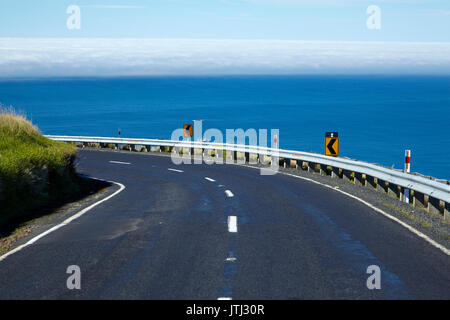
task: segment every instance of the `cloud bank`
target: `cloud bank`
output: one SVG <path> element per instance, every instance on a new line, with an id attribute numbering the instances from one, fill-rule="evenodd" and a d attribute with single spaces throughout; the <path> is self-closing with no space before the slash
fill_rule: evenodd
<path id="1" fill-rule="evenodd" d="M 208 75 L 221 74 L 228 75 L 251 74 L 441 74 L 450 75 L 450 43 L 357 42 L 336 42 L 257 40 L 159 39 L 38 39 L 0 38 L 0 77 L 96 76 L 190 75 Z"/>

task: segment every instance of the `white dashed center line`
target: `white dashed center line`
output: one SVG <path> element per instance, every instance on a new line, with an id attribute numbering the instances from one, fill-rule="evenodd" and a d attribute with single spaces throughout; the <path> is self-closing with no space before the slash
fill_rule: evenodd
<path id="1" fill-rule="evenodd" d="M 226 195 L 229 197 L 233 197 L 235 195 L 229 190 L 225 190 Z"/>
<path id="2" fill-rule="evenodd" d="M 109 163 L 120 164 L 130 165 L 132 163 L 127 162 L 115 161 L 109 161 Z"/>
<path id="3" fill-rule="evenodd" d="M 208 177 L 205 177 L 206 180 L 213 182 L 217 181 L 213 179 Z"/>
<path id="4" fill-rule="evenodd" d="M 168 168 L 169 171 L 180 172 L 185 172 L 182 170 L 174 169 L 172 168 Z"/>
<path id="5" fill-rule="evenodd" d="M 229 216 L 228 219 L 228 231 L 232 233 L 236 233 L 237 231 L 237 217 L 235 216 Z"/>
<path id="6" fill-rule="evenodd" d="M 232 298 L 230 297 L 220 297 L 216 300 L 232 300 Z"/>

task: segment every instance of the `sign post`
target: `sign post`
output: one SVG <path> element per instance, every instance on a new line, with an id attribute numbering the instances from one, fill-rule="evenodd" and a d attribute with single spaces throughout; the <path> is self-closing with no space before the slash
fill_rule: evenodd
<path id="1" fill-rule="evenodd" d="M 333 156 L 335 157 L 339 156 L 339 141 L 338 132 L 326 132 L 325 137 L 325 155 L 329 156 Z"/>
<path id="2" fill-rule="evenodd" d="M 405 150 L 405 159 L 404 172 L 410 173 L 410 166 L 411 150 Z M 405 188 L 404 191 L 404 201 L 405 203 L 409 203 L 409 189 Z"/>

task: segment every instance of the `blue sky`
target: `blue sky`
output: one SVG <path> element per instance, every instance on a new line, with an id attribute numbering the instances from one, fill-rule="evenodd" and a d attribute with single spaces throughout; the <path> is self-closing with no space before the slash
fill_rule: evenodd
<path id="1" fill-rule="evenodd" d="M 0 77 L 57 76 L 80 76 L 228 74 L 431 74 L 450 75 L 450 0 L 192 0 L 0 0 Z M 367 28 L 367 7 L 377 5 L 381 11 L 381 28 L 377 30 Z M 81 28 L 69 30 L 66 23 L 70 15 L 65 12 L 70 5 L 79 6 L 81 13 Z"/>
<path id="2" fill-rule="evenodd" d="M 0 37 L 92 37 L 177 38 L 254 39 L 360 41 L 441 41 L 450 42 L 450 1 L 445 0 L 269 0 L 90 0 L 0 0 Z M 372 4 L 380 6 L 382 16 L 382 28 L 378 30 L 368 30 L 365 23 L 367 18 L 366 8 Z M 80 30 L 67 30 L 66 25 L 67 16 L 66 9 L 71 4 L 81 6 L 82 26 Z"/>

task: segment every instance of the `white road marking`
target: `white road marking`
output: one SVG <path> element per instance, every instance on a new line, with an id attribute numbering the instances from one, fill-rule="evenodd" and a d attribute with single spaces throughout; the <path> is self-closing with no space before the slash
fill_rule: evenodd
<path id="1" fill-rule="evenodd" d="M 24 244 L 17 247 L 1 256 L 0 257 L 0 261 L 4 260 L 5 258 L 14 253 L 19 251 L 24 248 L 34 243 L 38 240 L 49 234 L 54 231 L 68 224 L 81 216 L 98 205 L 106 201 L 115 196 L 121 192 L 125 189 L 124 185 L 120 183 L 112 181 L 107 181 L 115 184 L 121 187 L 117 191 L 105 198 L 95 203 L 80 211 L 74 215 L 68 218 L 61 223 L 42 233 L 36 236 Z M 100 179 L 89 177 L 92 179 L 104 181 Z"/>
<path id="2" fill-rule="evenodd" d="M 225 260 L 231 262 L 236 262 L 237 259 L 234 257 L 229 257 Z"/>
<path id="3" fill-rule="evenodd" d="M 169 168 L 167 169 L 170 171 L 179 172 L 183 172 L 185 171 L 177 169 Z"/>
<path id="4" fill-rule="evenodd" d="M 217 181 L 213 179 L 208 177 L 205 177 L 206 180 L 213 182 Z"/>
<path id="5" fill-rule="evenodd" d="M 226 195 L 229 197 L 233 197 L 235 195 L 229 190 L 225 190 Z"/>
<path id="6" fill-rule="evenodd" d="M 396 222 L 407 229 L 411 232 L 423 239 L 431 245 L 440 250 L 445 254 L 450 256 L 450 249 L 449 249 L 438 243 L 426 235 L 407 224 L 395 217 L 376 207 L 364 200 L 346 192 L 340 189 L 335 188 L 331 186 L 308 178 L 295 175 L 283 172 L 279 172 L 279 173 L 308 181 L 317 184 L 321 185 L 346 195 L 366 205 L 377 212 L 392 220 Z M 234 164 L 237 165 L 260 170 L 260 168 L 246 165 L 238 164 Z"/>
<path id="7" fill-rule="evenodd" d="M 229 216 L 228 219 L 228 231 L 232 233 L 236 233 L 237 231 L 237 217 L 235 216 Z"/>
<path id="8" fill-rule="evenodd" d="M 232 300 L 232 298 L 230 297 L 220 297 L 216 300 Z"/>
<path id="9" fill-rule="evenodd" d="M 127 162 L 115 161 L 109 161 L 109 163 L 120 164 L 130 165 L 132 163 Z"/>

